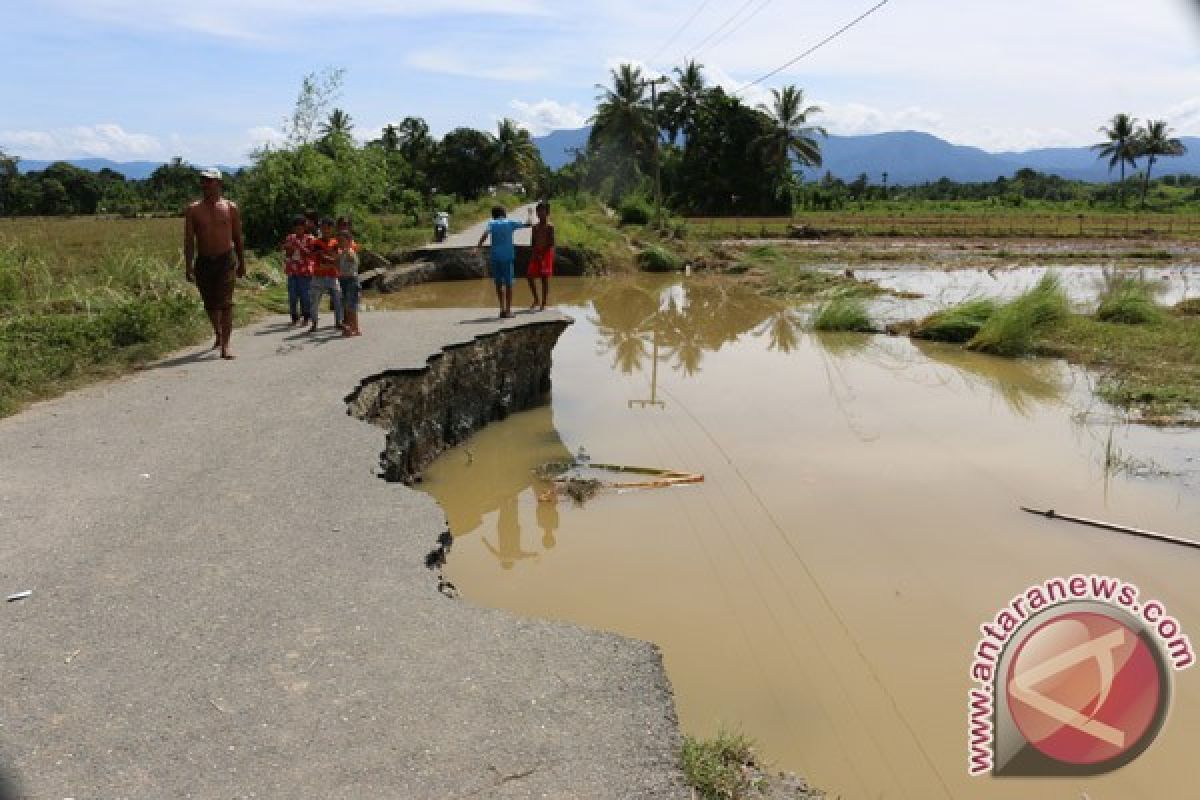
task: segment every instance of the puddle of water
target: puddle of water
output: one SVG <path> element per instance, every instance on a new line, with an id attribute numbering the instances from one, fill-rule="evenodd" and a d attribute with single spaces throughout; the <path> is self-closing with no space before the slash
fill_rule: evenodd
<path id="1" fill-rule="evenodd" d="M 1200 494 L 1194 490 L 1200 434 L 1104 424 L 1109 410 L 1091 400 L 1086 374 L 1056 362 L 993 359 L 945 346 L 883 337 L 806 334 L 795 325 L 795 314 L 726 284 L 669 279 L 633 281 L 559 280 L 553 289 L 576 320 L 555 349 L 553 403 L 489 427 L 428 469 L 424 487 L 444 506 L 456 540 L 447 569 L 469 600 L 534 616 L 567 620 L 656 642 L 662 649 L 685 731 L 708 736 L 724 723 L 752 735 L 773 764 L 801 772 L 832 795 L 850 798 L 1099 798 L 1194 794 L 1190 746 L 1200 732 L 1200 684 L 1190 672 L 1178 675 L 1170 717 L 1157 742 L 1134 763 L 1106 777 L 1045 780 L 969 779 L 966 772 L 966 704 L 969 662 L 982 624 L 1024 587 L 1056 575 L 1093 572 L 1134 581 L 1194 632 L 1200 629 L 1200 600 L 1194 592 L 1198 553 L 1023 515 L 1017 505 L 1038 506 L 1188 536 L 1200 535 Z M 582 506 L 539 502 L 532 467 L 566 458 L 582 444 L 596 461 L 672 468 L 706 475 L 700 486 L 597 496 Z M 391 306 L 489 306 L 489 287 L 480 282 L 419 287 L 388 299 Z M 1114 447 L 1127 459 L 1175 459 L 1188 475 L 1151 480 L 1103 466 Z"/>

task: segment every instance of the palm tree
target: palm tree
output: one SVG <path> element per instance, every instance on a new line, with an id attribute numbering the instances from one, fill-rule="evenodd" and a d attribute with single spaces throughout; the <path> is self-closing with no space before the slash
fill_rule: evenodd
<path id="1" fill-rule="evenodd" d="M 689 60 L 681 67 L 673 68 L 675 78 L 672 82 L 672 88 L 665 93 L 663 99 L 671 141 L 673 141 L 681 130 L 686 138 L 690 138 L 696 128 L 700 104 L 707 89 L 706 80 L 703 73 L 703 66 L 694 60 Z"/>
<path id="2" fill-rule="evenodd" d="M 805 106 L 804 90 L 789 84 L 780 90 L 772 89 L 773 101 L 770 107 L 760 103 L 759 109 L 772 119 L 774 128 L 762 143 L 775 155 L 781 165 L 789 165 L 791 157 L 804 166 L 820 166 L 822 162 L 819 143 L 816 137 L 829 135 L 823 127 L 809 125 L 809 116 L 821 113 L 822 109 L 816 106 Z"/>
<path id="3" fill-rule="evenodd" d="M 1098 153 L 1097 158 L 1109 158 L 1109 172 L 1115 167 L 1120 165 L 1120 198 L 1123 206 L 1124 202 L 1125 164 L 1135 168 L 1138 154 L 1137 143 L 1136 119 L 1125 113 L 1118 113 L 1112 119 L 1108 127 L 1102 127 L 1097 130 L 1107 137 L 1107 141 L 1091 146 Z"/>
<path id="4" fill-rule="evenodd" d="M 641 69 L 629 64 L 621 64 L 618 68 L 610 71 L 612 82 L 611 88 L 598 83 L 597 109 L 590 121 L 592 128 L 591 137 L 596 141 L 614 144 L 629 155 L 638 157 L 648 152 L 655 136 L 655 126 L 647 100 Z"/>
<path id="5" fill-rule="evenodd" d="M 540 155 L 529 131 L 521 127 L 513 119 L 505 118 L 498 123 L 496 139 L 497 145 L 497 174 L 501 181 L 521 182 L 534 174 Z"/>
<path id="6" fill-rule="evenodd" d="M 1137 137 L 1136 149 L 1138 156 L 1145 156 L 1147 160 L 1141 198 L 1141 207 L 1145 207 L 1149 181 L 1152 169 L 1157 158 L 1161 156 L 1174 157 L 1186 154 L 1186 148 L 1180 140 L 1171 136 L 1173 129 L 1169 128 L 1165 120 L 1148 120 L 1146 124 Z"/>
<path id="7" fill-rule="evenodd" d="M 385 150 L 389 152 L 394 152 L 399 149 L 400 139 L 400 134 L 396 127 L 389 123 L 382 131 L 380 142 Z"/>
<path id="8" fill-rule="evenodd" d="M 353 121 L 349 114 L 341 109 L 335 108 L 330 114 L 328 119 L 321 125 L 320 130 L 322 136 L 328 138 L 336 136 L 339 137 L 349 137 L 353 128 Z"/>

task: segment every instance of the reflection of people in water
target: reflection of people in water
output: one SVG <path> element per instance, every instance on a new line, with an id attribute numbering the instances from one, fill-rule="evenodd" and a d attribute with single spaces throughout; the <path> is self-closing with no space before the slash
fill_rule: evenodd
<path id="1" fill-rule="evenodd" d="M 538 502 L 536 514 L 537 522 L 543 533 L 542 544 L 545 550 L 552 549 L 557 544 L 554 535 L 559 525 L 559 518 L 556 499 L 543 502 Z"/>
<path id="2" fill-rule="evenodd" d="M 502 501 L 499 508 L 497 531 L 497 546 L 495 547 L 483 536 L 483 542 L 505 569 L 511 569 L 517 560 L 533 557 L 538 553 L 523 551 L 521 545 L 521 535 L 518 511 L 518 495 L 514 494 Z"/>

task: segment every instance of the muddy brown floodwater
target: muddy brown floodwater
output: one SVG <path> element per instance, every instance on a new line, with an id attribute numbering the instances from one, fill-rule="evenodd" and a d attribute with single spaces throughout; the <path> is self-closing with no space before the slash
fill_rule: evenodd
<path id="1" fill-rule="evenodd" d="M 1157 741 L 1137 761 L 1107 776 L 1046 779 L 968 778 L 967 770 L 968 671 L 981 625 L 1026 586 L 1060 575 L 1096 573 L 1130 580 L 1163 604 L 1200 642 L 1200 552 L 1032 517 L 1017 511 L 1022 503 L 1193 537 L 1200 536 L 1200 432 L 1129 427 L 1090 395 L 1088 374 L 1058 362 L 1002 360 L 897 338 L 809 334 L 796 325 L 797 314 L 726 283 L 674 279 L 614 281 L 556 280 L 554 299 L 577 320 L 555 349 L 553 403 L 494 425 L 438 460 L 423 486 L 444 506 L 456 539 L 448 575 L 471 601 L 528 615 L 561 619 L 653 641 L 662 648 L 684 731 L 707 736 L 724 724 L 753 736 L 766 758 L 842 798 L 1112 798 L 1200 796 L 1192 753 L 1200 731 L 1200 669 L 1176 673 L 1170 714 Z M 540 463 L 565 459 L 582 445 L 595 460 L 704 473 L 702 486 L 597 495 L 585 504 L 540 502 L 531 470 Z M 481 282 L 419 286 L 385 301 L 389 307 L 489 306 L 490 287 Z"/>

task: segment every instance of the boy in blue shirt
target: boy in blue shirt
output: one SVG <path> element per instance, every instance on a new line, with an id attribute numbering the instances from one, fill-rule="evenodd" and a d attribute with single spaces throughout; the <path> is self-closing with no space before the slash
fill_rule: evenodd
<path id="1" fill-rule="evenodd" d="M 529 223 L 520 222 L 508 219 L 504 207 L 497 206 L 492 209 L 492 217 L 478 243 L 478 248 L 482 248 L 486 240 L 491 236 L 490 273 L 495 283 L 501 318 L 510 318 L 514 316 L 511 310 L 514 278 L 515 249 L 513 241 L 514 232 L 520 228 L 530 227 Z"/>

